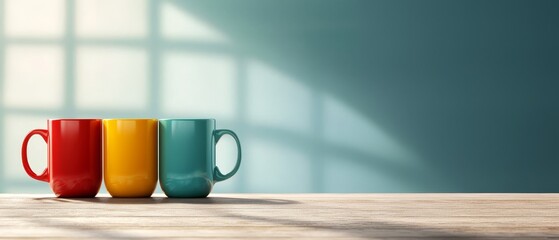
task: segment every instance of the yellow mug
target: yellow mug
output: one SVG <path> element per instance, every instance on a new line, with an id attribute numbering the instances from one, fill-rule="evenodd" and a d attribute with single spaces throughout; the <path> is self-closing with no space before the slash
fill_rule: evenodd
<path id="1" fill-rule="evenodd" d="M 158 161 L 158 154 L 157 150 L 158 142 L 158 119 L 103 119 L 103 126 L 104 168 L 104 179 L 105 185 L 109 193 L 114 197 L 150 197 L 153 193 L 157 183 L 158 175 L 157 171 Z"/>

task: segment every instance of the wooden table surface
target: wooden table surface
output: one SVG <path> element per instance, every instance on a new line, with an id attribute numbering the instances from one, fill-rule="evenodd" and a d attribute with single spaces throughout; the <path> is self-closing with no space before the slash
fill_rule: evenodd
<path id="1" fill-rule="evenodd" d="M 0 194 L 0 238 L 125 238 L 148 238 L 152 239 L 171 238 L 235 238 L 239 239 L 258 238 L 313 238 L 317 239 L 332 238 L 376 238 L 380 239 L 433 238 L 445 239 L 450 238 L 481 239 L 524 238 L 528 239 L 559 237 L 559 194 L 214 194 L 205 199 L 169 199 L 159 195 L 152 198 L 138 199 L 117 199 L 106 196 L 87 199 L 63 199 L 45 195 L 12 195 Z"/>

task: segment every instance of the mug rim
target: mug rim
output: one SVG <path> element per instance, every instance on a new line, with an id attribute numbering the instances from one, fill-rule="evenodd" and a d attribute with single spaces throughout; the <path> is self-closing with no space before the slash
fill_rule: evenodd
<path id="1" fill-rule="evenodd" d="M 159 119 L 159 121 L 216 121 L 216 119 L 214 118 L 166 118 L 162 119 Z"/>
<path id="2" fill-rule="evenodd" d="M 53 119 L 46 119 L 49 121 L 96 121 L 101 120 L 103 119 L 97 118 L 55 118 Z"/>
<path id="3" fill-rule="evenodd" d="M 158 121 L 158 119 L 154 118 L 110 118 L 106 119 L 101 119 L 104 121 Z"/>

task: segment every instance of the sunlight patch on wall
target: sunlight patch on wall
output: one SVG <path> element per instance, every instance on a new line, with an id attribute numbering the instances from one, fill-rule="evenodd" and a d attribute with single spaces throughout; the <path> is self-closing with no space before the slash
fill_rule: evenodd
<path id="1" fill-rule="evenodd" d="M 146 0 L 76 0 L 76 32 L 79 37 L 86 38 L 132 38 L 145 37 L 147 33 L 148 20 L 147 15 L 148 12 Z"/>
<path id="2" fill-rule="evenodd" d="M 249 137 L 244 141 L 249 148 L 245 148 L 246 152 L 243 165 L 245 169 L 244 173 L 247 177 L 246 187 L 248 192 L 308 192 L 312 191 L 312 184 L 311 174 L 314 170 L 311 165 L 311 161 L 308 153 L 303 150 L 290 147 L 281 143 L 281 141 L 271 141 L 259 138 Z"/>
<path id="3" fill-rule="evenodd" d="M 60 37 L 64 34 L 65 6 L 65 0 L 5 0 L 5 9 L 4 13 L 5 25 L 5 33 L 7 37 L 35 37 L 39 38 Z"/>
<path id="4" fill-rule="evenodd" d="M 80 47 L 77 49 L 76 72 L 76 104 L 79 108 L 88 109 L 111 109 L 142 110 L 147 107 L 148 99 L 148 63 L 147 52 L 143 49 L 118 47 Z"/>
<path id="5" fill-rule="evenodd" d="M 237 150 L 235 141 L 232 137 L 228 135 L 224 135 L 219 141 L 216 146 L 216 162 L 220 169 L 222 173 L 226 173 L 231 171 L 235 166 L 237 154 Z M 241 142 L 242 145 L 242 139 Z"/>
<path id="6" fill-rule="evenodd" d="M 375 157 L 375 159 L 390 161 L 397 163 L 410 164 L 416 163 L 415 158 L 406 148 L 401 145 L 378 126 L 373 121 L 362 115 L 356 110 L 344 103 L 333 97 L 326 95 L 323 100 L 324 112 L 323 110 L 324 131 L 323 135 L 327 143 L 338 145 L 348 149 L 360 151 Z"/>
<path id="7" fill-rule="evenodd" d="M 63 68 L 63 57 L 62 48 L 58 46 L 42 45 L 10 45 L 6 48 L 5 59 L 4 92 L 3 94 L 4 106 L 12 108 L 14 107 L 38 109 L 47 109 L 59 107 L 63 104 L 64 81 Z"/>
<path id="8" fill-rule="evenodd" d="M 271 127 L 292 132 L 309 134 L 312 128 L 312 93 L 307 87 L 294 79 L 259 61 L 251 61 L 248 63 L 247 96 L 248 119 L 251 123 L 261 126 Z"/>
<path id="9" fill-rule="evenodd" d="M 231 171 L 234 167 L 236 162 L 237 152 L 235 141 L 231 136 L 225 135 L 219 141 L 216 146 L 216 164 L 219 168 L 221 172 L 225 174 Z M 244 163 L 241 163 L 241 167 L 235 176 L 227 180 L 215 185 L 214 191 L 227 192 L 232 192 L 238 184 L 239 174 L 241 174 L 244 167 Z M 241 139 L 242 146 L 244 146 L 244 139 Z M 218 129 L 219 127 L 219 118 L 218 121 Z"/>
<path id="10" fill-rule="evenodd" d="M 164 54 L 163 63 L 161 89 L 162 105 L 162 109 L 166 115 L 187 117 L 214 118 L 232 120 L 236 115 L 236 101 L 237 97 L 236 84 L 236 71 L 235 64 L 232 58 L 226 55 L 177 52 L 168 52 Z"/>
<path id="11" fill-rule="evenodd" d="M 43 116 L 14 115 L 10 114 L 6 114 L 4 118 L 4 126 L 2 126 L 3 137 L 5 146 L 2 158 L 4 163 L 2 170 L 5 177 L 8 181 L 13 180 L 18 180 L 29 179 L 29 181 L 36 181 L 28 177 L 23 168 L 21 158 L 21 145 L 28 132 L 34 129 L 47 129 L 47 117 Z M 47 149 L 46 144 L 41 137 L 37 135 L 30 140 L 28 147 L 28 156 L 31 167 L 35 172 L 39 174 L 43 171 L 47 164 Z"/>
<path id="12" fill-rule="evenodd" d="M 223 43 L 227 42 L 227 38 L 221 33 L 207 23 L 193 15 L 184 9 L 179 9 L 170 1 L 163 1 L 161 7 L 161 32 L 164 38 L 168 40 L 197 40 L 205 42 L 214 42 Z"/>

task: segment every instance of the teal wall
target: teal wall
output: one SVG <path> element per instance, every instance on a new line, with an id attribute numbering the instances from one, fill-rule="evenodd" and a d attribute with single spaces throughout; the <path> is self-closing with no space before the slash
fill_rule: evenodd
<path id="1" fill-rule="evenodd" d="M 103 6 L 88 7 L 85 0 L 59 1 L 64 16 L 60 33 L 55 30 L 42 37 L 41 29 L 20 33 L 3 21 L 0 52 L 4 57 L 1 62 L 0 97 L 1 153 L 0 192 L 49 192 L 48 186 L 28 178 L 19 165 L 19 145 L 28 128 L 47 126 L 45 119 L 51 117 L 216 117 L 219 126 L 234 129 L 242 140 L 245 156 L 241 170 L 229 181 L 215 185 L 218 192 L 559 192 L 559 181 L 555 174 L 559 166 L 559 1 L 419 1 L 325 0 L 155 1 L 99 1 L 108 6 L 139 14 L 120 18 L 116 14 L 115 23 L 94 25 L 103 13 Z M 36 60 L 29 71 L 39 68 L 59 84 L 48 90 L 58 93 L 46 96 L 23 92 L 16 83 L 21 75 L 17 63 L 25 62 L 34 45 L 54 47 L 62 58 L 43 50 L 45 61 Z M 231 139 L 219 146 L 219 163 L 231 168 L 234 150 Z M 33 154 L 36 169 L 43 165 L 44 146 L 35 138 Z M 4 19 L 18 18 L 9 15 L 11 1 L 3 0 L 1 9 Z M 58 75 L 49 72 L 52 63 L 64 66 Z M 41 84 L 42 79 L 24 80 L 32 84 Z M 105 88 L 115 84 L 115 91 Z"/>

